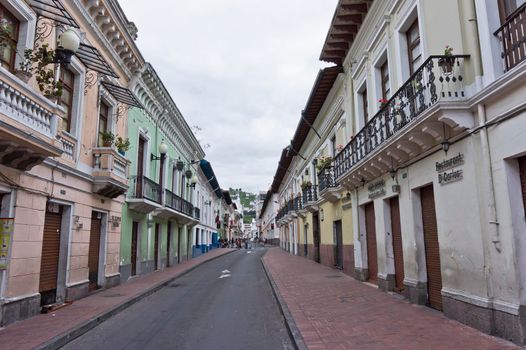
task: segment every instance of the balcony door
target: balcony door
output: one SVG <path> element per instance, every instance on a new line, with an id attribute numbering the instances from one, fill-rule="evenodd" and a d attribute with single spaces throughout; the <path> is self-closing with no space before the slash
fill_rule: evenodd
<path id="1" fill-rule="evenodd" d="M 145 144 L 146 142 L 144 138 L 140 137 L 139 138 L 138 146 L 137 165 L 137 176 L 136 193 L 136 197 L 142 197 L 143 188 L 142 187 L 143 181 L 142 177 L 144 176 L 144 160 Z"/>

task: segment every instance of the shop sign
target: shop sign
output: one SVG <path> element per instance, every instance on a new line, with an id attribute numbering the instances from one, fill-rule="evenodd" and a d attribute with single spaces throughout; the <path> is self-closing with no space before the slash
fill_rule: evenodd
<path id="1" fill-rule="evenodd" d="M 368 186 L 369 195 L 368 196 L 369 199 L 374 199 L 382 196 L 386 194 L 385 186 L 385 182 L 383 179 L 379 181 Z"/>
<path id="2" fill-rule="evenodd" d="M 463 179 L 463 169 L 453 169 L 460 165 L 464 164 L 464 155 L 460 153 L 458 155 L 452 158 L 444 160 L 445 161 L 435 163 L 435 169 L 439 172 L 438 177 L 438 182 L 442 185 L 447 184 L 458 181 Z"/>
<path id="3" fill-rule="evenodd" d="M 0 270 L 6 270 L 8 263 L 8 255 L 11 238 L 14 228 L 14 218 L 0 218 Z"/>

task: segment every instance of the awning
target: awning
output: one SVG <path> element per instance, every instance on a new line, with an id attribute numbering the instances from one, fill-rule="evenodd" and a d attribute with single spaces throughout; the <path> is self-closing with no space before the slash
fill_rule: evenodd
<path id="1" fill-rule="evenodd" d="M 79 26 L 76 22 L 66 10 L 63 6 L 59 0 L 29 0 L 29 6 L 36 12 L 38 16 L 43 17 L 68 26 L 79 28 Z"/>
<path id="2" fill-rule="evenodd" d="M 85 44 L 81 43 L 79 49 L 76 53 L 76 55 L 83 64 L 90 70 L 106 75 L 111 76 L 115 78 L 119 78 L 110 65 L 106 61 L 95 47 Z"/>
<path id="3" fill-rule="evenodd" d="M 118 102 L 143 109 L 142 104 L 138 101 L 130 90 L 126 88 L 107 82 L 101 82 L 104 87 Z"/>
<path id="4" fill-rule="evenodd" d="M 223 194 L 221 189 L 218 183 L 217 179 L 209 162 L 203 159 L 204 160 L 201 160 L 199 164 L 204 174 L 211 186 L 214 192 L 218 198 L 222 198 Z"/>
<path id="5" fill-rule="evenodd" d="M 223 194 L 223 198 L 224 198 L 227 205 L 231 205 L 232 204 L 232 200 L 231 198 L 228 190 L 222 190 Z"/>

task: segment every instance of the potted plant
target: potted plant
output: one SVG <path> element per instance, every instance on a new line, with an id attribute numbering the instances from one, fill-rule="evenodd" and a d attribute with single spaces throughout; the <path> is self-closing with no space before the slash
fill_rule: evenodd
<path id="1" fill-rule="evenodd" d="M 380 109 L 382 109 L 387 106 L 388 102 L 388 100 L 383 98 L 381 99 L 378 100 L 378 101 L 380 104 Z"/>
<path id="2" fill-rule="evenodd" d="M 101 133 L 101 136 L 104 148 L 105 147 L 111 147 L 113 144 L 115 140 L 115 135 L 110 131 L 106 131 Z"/>
<path id="3" fill-rule="evenodd" d="M 301 183 L 301 189 L 304 190 L 304 189 L 312 186 L 312 185 L 311 181 L 305 180 Z"/>
<path id="4" fill-rule="evenodd" d="M 318 159 L 316 166 L 318 171 L 320 171 L 325 168 L 329 166 L 332 164 L 333 158 L 329 156 L 323 156 L 319 158 Z"/>
<path id="5" fill-rule="evenodd" d="M 128 150 L 130 146 L 130 142 L 128 138 L 123 138 L 120 136 L 118 136 L 115 141 L 115 146 L 117 147 L 118 153 L 124 156 L 126 151 Z"/>
<path id="6" fill-rule="evenodd" d="M 453 52 L 453 48 L 448 45 L 445 46 L 443 57 L 438 60 L 438 64 L 439 66 L 442 70 L 444 74 L 449 74 L 452 72 L 455 61 L 455 58 L 452 53 Z"/>
<path id="7" fill-rule="evenodd" d="M 62 83 L 55 80 L 55 72 L 53 68 L 47 67 L 55 62 L 55 52 L 49 49 L 49 44 L 45 44 L 35 50 L 27 47 L 24 51 L 24 60 L 20 63 L 19 67 L 20 74 L 17 74 L 20 78 L 29 80 L 32 75 L 35 75 L 39 90 L 47 97 L 52 98 L 59 98 L 62 94 Z"/>

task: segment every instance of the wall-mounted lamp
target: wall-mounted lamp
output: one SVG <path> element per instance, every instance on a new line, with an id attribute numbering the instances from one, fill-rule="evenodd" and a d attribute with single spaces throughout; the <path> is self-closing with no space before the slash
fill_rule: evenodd
<path id="1" fill-rule="evenodd" d="M 445 153 L 446 157 L 450 146 L 450 142 L 448 140 L 446 136 L 446 127 L 444 123 L 443 125 L 443 140 L 441 143 L 442 148 Z"/>
<path id="2" fill-rule="evenodd" d="M 155 156 L 152 152 L 151 157 L 151 159 L 152 161 L 157 160 L 165 161 L 164 160 L 168 151 L 168 147 L 164 141 L 162 141 L 159 145 L 158 149 L 160 156 Z"/>
<path id="3" fill-rule="evenodd" d="M 320 209 L 320 220 L 323 221 L 324 221 L 324 209 L 322 209 L 324 208 Z"/>
<path id="4" fill-rule="evenodd" d="M 75 229 L 79 230 L 83 228 L 83 224 L 84 223 L 80 222 L 80 217 L 77 215 L 76 214 L 73 218 L 73 221 Z"/>
<path id="5" fill-rule="evenodd" d="M 176 168 L 178 171 L 182 171 L 184 168 L 184 162 L 179 158 L 176 163 Z"/>
<path id="6" fill-rule="evenodd" d="M 76 32 L 72 29 L 68 29 L 61 34 L 59 38 L 57 43 L 57 47 L 55 51 L 55 63 L 67 66 L 71 62 L 71 58 L 78 50 L 80 46 L 80 38 Z"/>
<path id="7" fill-rule="evenodd" d="M 198 180 L 196 175 L 190 175 L 191 179 L 189 185 L 187 182 L 187 187 L 195 188 L 196 184 L 197 184 Z M 187 170 L 186 174 L 185 174 L 188 179 L 188 171 L 192 172 L 189 170 Z"/>

